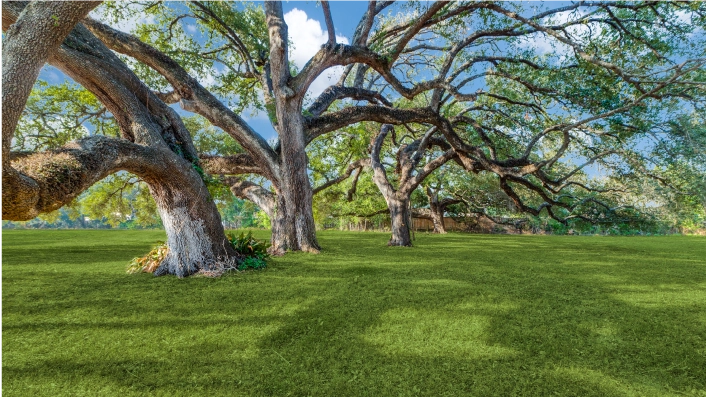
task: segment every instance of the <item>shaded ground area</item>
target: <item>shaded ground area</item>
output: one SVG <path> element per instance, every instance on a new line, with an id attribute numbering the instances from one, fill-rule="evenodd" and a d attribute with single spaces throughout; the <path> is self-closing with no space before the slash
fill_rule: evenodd
<path id="1" fill-rule="evenodd" d="M 422 396 L 635 396 L 706 395 L 706 239 L 699 237 L 598 237 L 417 234 L 414 248 L 387 248 L 387 233 L 324 232 L 319 235 L 325 251 L 321 255 L 291 254 L 274 260 L 267 270 L 229 275 L 219 279 L 196 278 L 180 279 L 125 274 L 126 263 L 133 257 L 144 254 L 164 233 L 144 231 L 3 231 L 2 284 L 3 396 L 56 396 L 60 395 L 181 396 L 207 395 L 280 396 Z"/>

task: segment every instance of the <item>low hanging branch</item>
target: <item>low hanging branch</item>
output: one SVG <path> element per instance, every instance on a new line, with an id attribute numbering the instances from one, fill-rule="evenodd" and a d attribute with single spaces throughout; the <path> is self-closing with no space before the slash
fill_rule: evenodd
<path id="1" fill-rule="evenodd" d="M 69 203 L 89 187 L 109 175 L 124 169 L 139 176 L 154 178 L 156 171 L 165 169 L 162 165 L 170 157 L 168 152 L 132 143 L 125 140 L 113 139 L 101 136 L 94 136 L 71 143 L 59 149 L 50 151 L 25 155 L 12 162 L 12 167 L 32 187 L 31 191 L 15 189 L 3 177 L 5 196 L 3 202 L 3 219 L 22 220 L 29 220 L 41 213 L 51 212 Z"/>
<path id="2" fill-rule="evenodd" d="M 112 173 L 123 170 L 136 174 L 149 185 L 167 234 L 168 253 L 154 274 L 171 274 L 182 277 L 198 272 L 221 273 L 239 260 L 239 256 L 227 242 L 216 207 L 209 195 L 201 177 L 194 169 L 198 162 L 191 137 L 176 112 L 159 99 L 121 60 L 98 40 L 83 25 L 77 24 L 68 36 L 47 60 L 87 89 L 110 111 L 121 130 L 122 139 L 93 136 L 69 144 L 60 149 L 24 156 L 11 164 L 30 186 L 28 190 L 16 189 L 7 173 L 3 172 L 3 219 L 28 219 L 40 212 L 52 211 L 69 202 L 94 183 Z M 17 19 L 13 27 L 22 24 L 22 18 L 32 12 L 33 2 L 23 11 L 26 3 L 3 3 L 3 28 Z M 26 26 L 29 32 L 41 32 L 42 26 Z M 3 157 L 4 167 L 11 157 Z M 56 21 L 57 27 L 63 22 Z M 46 20 L 54 20 L 45 15 Z"/>

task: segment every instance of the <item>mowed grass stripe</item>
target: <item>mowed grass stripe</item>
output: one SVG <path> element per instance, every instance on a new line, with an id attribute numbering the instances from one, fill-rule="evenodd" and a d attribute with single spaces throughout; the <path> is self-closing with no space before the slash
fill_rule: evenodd
<path id="1" fill-rule="evenodd" d="M 274 259 L 267 270 L 227 275 L 219 279 L 158 277 L 125 274 L 128 260 L 147 251 L 165 235 L 158 231 L 27 231 L 3 231 L 2 283 L 3 327 L 3 395 L 238 396 L 399 396 L 659 396 L 706 395 L 706 239 L 697 237 L 619 237 L 443 235 L 417 234 L 414 248 L 388 248 L 385 233 L 323 232 L 318 235 L 325 251 L 318 255 L 294 253 Z"/>

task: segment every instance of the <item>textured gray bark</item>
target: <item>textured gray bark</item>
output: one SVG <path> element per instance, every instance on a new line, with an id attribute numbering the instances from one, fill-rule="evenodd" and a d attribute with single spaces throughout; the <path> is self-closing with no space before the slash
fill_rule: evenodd
<path id="1" fill-rule="evenodd" d="M 73 28 L 89 11 L 97 6 L 100 2 L 43 2 L 28 4 L 12 25 L 4 26 L 11 21 L 3 16 L 3 29 L 5 33 L 3 40 L 2 75 L 2 107 L 3 157 L 9 153 L 11 142 L 11 138 L 31 90 L 40 70 L 50 55 L 58 47 Z"/>
<path id="2" fill-rule="evenodd" d="M 265 212 L 270 219 L 274 219 L 276 215 L 276 196 L 271 192 L 265 189 L 259 185 L 248 181 L 232 177 L 227 177 L 224 181 L 230 188 L 231 192 L 238 198 L 249 200 L 256 204 L 261 209 Z"/>
<path id="3" fill-rule="evenodd" d="M 174 175 L 167 180 L 161 178 L 157 181 L 148 182 L 167 234 L 168 254 L 155 272 L 155 276 L 170 274 L 182 277 L 199 272 L 211 275 L 219 275 L 229 269 L 235 268 L 240 258 L 235 252 L 225 237 L 220 216 L 207 190 L 200 181 L 200 177 L 189 172 Z"/>
<path id="4" fill-rule="evenodd" d="M 412 246 L 411 233 L 411 221 L 410 202 L 408 197 L 394 197 L 392 198 L 386 198 L 391 218 L 391 237 L 388 243 L 389 246 Z"/>
<path id="5" fill-rule="evenodd" d="M 279 192 L 273 193 L 254 183 L 236 178 L 230 177 L 224 180 L 230 187 L 231 192 L 237 197 L 249 200 L 254 203 L 267 214 L 271 222 L 271 244 L 270 253 L 277 255 L 282 255 L 288 250 L 295 250 L 291 247 L 297 247 L 299 243 L 297 239 L 296 230 L 293 234 L 290 228 L 287 227 L 287 222 L 290 222 L 287 215 L 287 203 L 284 195 Z"/>
<path id="6" fill-rule="evenodd" d="M 50 55 L 61 43 L 77 22 L 81 20 L 89 11 L 97 6 L 101 2 L 78 2 L 74 3 L 49 2 L 29 4 L 20 15 L 11 16 L 7 6 L 3 5 L 3 29 L 6 33 L 3 40 L 2 57 L 2 169 L 3 179 L 2 200 L 3 220 L 7 216 L 16 215 L 18 219 L 30 219 L 37 215 L 42 205 L 39 201 L 42 188 L 35 180 L 19 172 L 12 167 L 10 153 L 14 132 L 39 71 Z"/>
<path id="7" fill-rule="evenodd" d="M 282 143 L 280 180 L 278 186 L 278 192 L 279 204 L 277 208 L 277 217 L 281 217 L 283 221 L 283 234 L 273 233 L 273 245 L 276 250 L 286 251 L 291 250 L 300 250 L 310 252 L 319 252 L 320 248 L 316 238 L 312 203 L 313 193 L 307 172 L 307 160 L 305 148 L 306 144 L 303 129 L 300 110 L 296 103 L 278 99 L 277 111 L 281 113 L 280 139 Z"/>
<path id="8" fill-rule="evenodd" d="M 48 55 L 48 61 L 92 92 L 115 117 L 124 139 L 92 137 L 68 145 L 62 149 L 19 158 L 15 164 L 22 173 L 37 186 L 33 193 L 34 201 L 25 200 L 13 206 L 3 206 L 3 219 L 26 219 L 38 213 L 55 209 L 71 200 L 92 184 L 108 174 L 120 170 L 127 170 L 139 176 L 149 185 L 166 229 L 168 238 L 169 254 L 155 274 L 173 274 L 181 277 L 201 271 L 217 274 L 232 266 L 239 258 L 225 236 L 218 212 L 200 175 L 192 168 L 197 159 L 190 137 L 177 114 L 151 92 L 111 51 L 79 24 L 74 28 L 60 47 Z M 24 3 L 3 3 L 3 29 L 8 29 L 13 22 L 32 10 L 29 5 L 22 15 Z M 5 199 L 7 177 L 3 172 L 3 194 Z M 41 40 L 41 32 L 36 32 L 31 40 Z M 76 3 L 64 3 L 76 8 Z"/>
<path id="9" fill-rule="evenodd" d="M 447 198 L 439 199 L 439 193 L 440 189 L 438 187 L 435 191 L 431 186 L 426 186 L 425 191 L 430 207 L 428 211 L 429 218 L 431 219 L 434 226 L 434 233 L 444 234 L 447 233 L 444 223 L 444 215 L 447 208 L 451 205 L 462 203 L 463 201 L 459 199 Z"/>
<path id="10" fill-rule="evenodd" d="M 430 214 L 434 228 L 433 231 L 434 233 L 445 234 L 447 233 L 444 223 L 444 208 L 438 203 L 439 202 L 435 200 L 430 202 Z"/>
<path id="11" fill-rule="evenodd" d="M 94 21 L 87 21 L 89 28 L 111 49 L 131 56 L 162 74 L 175 89 L 183 103 L 188 104 L 189 110 L 199 113 L 231 135 L 247 150 L 252 159 L 253 167 L 247 170 L 241 166 L 240 172 L 257 172 L 270 180 L 277 190 L 277 204 L 274 211 L 272 244 L 275 249 L 282 252 L 292 250 L 318 252 L 320 248 L 316 239 L 311 199 L 313 195 L 306 171 L 307 164 L 305 150 L 306 142 L 302 117 L 302 101 L 306 91 L 295 93 L 289 86 L 291 77 L 287 55 L 287 27 L 283 19 L 281 3 L 266 2 L 267 21 L 270 32 L 270 53 L 269 76 L 265 76 L 265 86 L 271 86 L 272 92 L 265 92 L 265 99 L 274 102 L 278 122 L 275 127 L 280 136 L 281 150 L 279 155 L 238 116 L 231 111 L 206 90 L 178 64 L 163 53 L 131 36 Z"/>
<path id="12" fill-rule="evenodd" d="M 267 1 L 265 5 L 270 41 L 270 63 L 273 93 L 277 118 L 277 130 L 279 134 L 281 146 L 279 179 L 276 184 L 278 200 L 277 211 L 277 222 L 273 222 L 273 249 L 277 251 L 300 250 L 310 252 L 319 252 L 320 247 L 316 238 L 312 204 L 313 192 L 307 173 L 306 140 L 302 115 L 302 104 L 305 91 L 295 91 L 290 86 L 292 78 L 288 59 L 287 32 L 288 28 L 284 20 L 281 2 Z"/>

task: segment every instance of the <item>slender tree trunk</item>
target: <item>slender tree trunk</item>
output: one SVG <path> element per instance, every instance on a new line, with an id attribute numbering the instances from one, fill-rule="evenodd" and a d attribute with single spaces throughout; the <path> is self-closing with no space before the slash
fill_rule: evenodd
<path id="1" fill-rule="evenodd" d="M 433 233 L 443 234 L 447 234 L 444 223 L 444 207 L 435 202 L 430 201 L 430 213 L 432 221 L 434 228 Z"/>
<path id="2" fill-rule="evenodd" d="M 390 212 L 391 220 L 391 228 L 392 236 L 388 243 L 389 246 L 412 246 L 411 235 L 411 224 L 410 201 L 409 197 L 398 197 L 394 197 L 386 198 L 387 204 Z"/>

